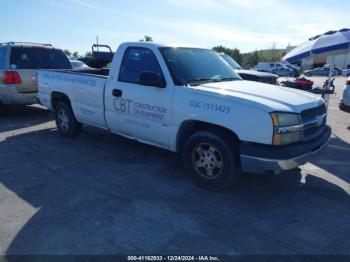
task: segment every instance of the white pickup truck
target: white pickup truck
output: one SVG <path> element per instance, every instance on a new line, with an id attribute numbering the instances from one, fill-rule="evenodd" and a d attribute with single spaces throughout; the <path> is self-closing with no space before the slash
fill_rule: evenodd
<path id="1" fill-rule="evenodd" d="M 41 70 L 38 74 L 39 98 L 42 104 L 55 112 L 55 118 L 59 130 L 63 135 L 72 137 L 79 134 L 82 124 L 92 125 L 132 139 L 183 154 L 184 165 L 199 184 L 207 188 L 215 190 L 221 189 L 237 181 L 242 171 L 257 172 L 271 171 L 278 172 L 294 168 L 305 163 L 317 152 L 321 151 L 330 138 L 331 130 L 326 124 L 326 108 L 322 99 L 308 93 L 292 89 L 242 80 L 229 65 L 214 51 L 205 49 L 173 47 L 153 43 L 138 42 L 121 44 L 114 57 L 110 70 L 105 69 L 85 72 Z"/>

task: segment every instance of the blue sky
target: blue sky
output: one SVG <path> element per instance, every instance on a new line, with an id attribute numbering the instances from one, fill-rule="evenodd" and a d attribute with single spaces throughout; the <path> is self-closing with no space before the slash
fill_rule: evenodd
<path id="1" fill-rule="evenodd" d="M 158 42 L 182 45 L 181 44 L 208 48 L 217 45 L 221 45 L 238 48 L 244 52 L 272 47 L 273 43 L 278 47 L 284 48 L 289 44 L 293 45 L 298 44 L 315 35 L 333 29 L 339 29 L 350 26 L 349 12 L 350 8 L 350 1 L 346 0 L 328 1 L 324 0 L 294 1 L 282 0 L 131 0 L 37 0 L 0 0 L 0 8 L 1 12 L 0 21 L 1 26 L 0 42 L 13 41 L 28 41 L 50 43 L 57 47 L 82 52 L 89 51 L 98 34 L 101 43 L 109 44 L 114 50 L 121 42 L 138 40 L 146 34 L 150 35 Z"/>

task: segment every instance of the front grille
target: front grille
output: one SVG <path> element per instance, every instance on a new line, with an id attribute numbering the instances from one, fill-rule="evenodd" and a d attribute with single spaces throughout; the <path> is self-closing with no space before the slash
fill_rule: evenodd
<path id="1" fill-rule="evenodd" d="M 309 109 L 302 111 L 301 116 L 301 117 L 304 123 L 305 122 L 311 121 L 313 120 L 318 116 L 324 115 L 326 112 L 326 106 L 323 102 L 323 104 L 317 107 Z"/>
<path id="2" fill-rule="evenodd" d="M 301 117 L 304 123 L 306 123 L 312 121 L 325 114 L 326 114 L 326 108 L 325 104 L 323 104 L 317 107 L 305 110 L 301 113 Z M 308 128 L 303 131 L 303 141 L 309 141 L 314 139 L 321 135 L 324 130 L 326 126 L 326 118 L 324 118 L 322 124 L 319 126 L 315 126 Z"/>
<path id="3" fill-rule="evenodd" d="M 308 141 L 312 140 L 316 138 L 322 134 L 326 127 L 326 119 L 325 117 L 321 126 L 317 126 L 309 128 L 304 130 L 303 135 L 303 141 Z"/>

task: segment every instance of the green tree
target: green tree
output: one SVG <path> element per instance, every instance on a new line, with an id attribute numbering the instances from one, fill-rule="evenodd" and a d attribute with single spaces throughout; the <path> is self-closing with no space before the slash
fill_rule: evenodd
<path id="1" fill-rule="evenodd" d="M 72 53 L 72 57 L 77 58 L 79 58 L 79 53 L 76 51 Z"/>
<path id="2" fill-rule="evenodd" d="M 259 61 L 259 55 L 258 51 L 253 51 L 255 52 L 248 53 L 241 55 L 243 56 L 242 63 L 242 67 L 246 68 L 250 68 L 255 66 Z"/>
<path id="3" fill-rule="evenodd" d="M 241 54 L 239 49 L 235 48 L 233 49 L 222 46 L 216 46 L 211 49 L 219 53 L 224 53 L 232 57 L 236 62 L 240 64 L 242 61 L 242 54 Z"/>
<path id="4" fill-rule="evenodd" d="M 241 64 L 242 62 L 242 54 L 241 54 L 239 49 L 235 48 L 236 49 L 233 49 L 232 53 L 232 57 L 235 59 L 238 64 Z"/>
<path id="5" fill-rule="evenodd" d="M 271 49 L 263 50 L 256 50 L 252 52 L 244 53 L 240 53 L 240 50 L 236 48 L 232 49 L 233 48 L 228 48 L 220 45 L 212 48 L 215 51 L 219 53 L 224 53 L 230 56 L 238 63 L 244 68 L 250 69 L 249 68 L 253 67 L 260 62 L 279 62 L 284 55 L 285 55 L 286 51 L 285 49 L 277 49 L 275 44 L 274 42 Z"/>
<path id="6" fill-rule="evenodd" d="M 153 42 L 153 38 L 151 36 L 147 35 L 146 36 L 145 34 L 144 39 L 140 39 L 140 41 L 151 42 Z"/>
<path id="7" fill-rule="evenodd" d="M 85 53 L 85 56 L 92 56 L 92 52 L 90 51 L 89 51 Z"/>
<path id="8" fill-rule="evenodd" d="M 70 51 L 66 49 L 65 48 L 64 53 L 69 57 L 73 56 L 72 55 L 71 51 Z"/>
<path id="9" fill-rule="evenodd" d="M 285 49 L 277 49 L 273 47 L 272 49 L 265 50 L 261 50 L 242 54 L 242 66 L 245 68 L 250 68 L 254 66 L 260 62 L 279 62 L 281 59 L 285 54 Z"/>

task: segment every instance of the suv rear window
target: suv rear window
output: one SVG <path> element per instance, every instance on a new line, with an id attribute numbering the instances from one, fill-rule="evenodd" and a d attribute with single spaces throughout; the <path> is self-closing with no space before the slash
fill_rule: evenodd
<path id="1" fill-rule="evenodd" d="M 7 48 L 4 47 L 0 47 L 0 69 L 4 69 L 5 67 L 5 60 Z"/>
<path id="2" fill-rule="evenodd" d="M 11 50 L 10 65 L 16 65 L 16 69 L 73 69 L 67 57 L 62 50 L 57 49 L 34 47 L 13 47 Z"/>

